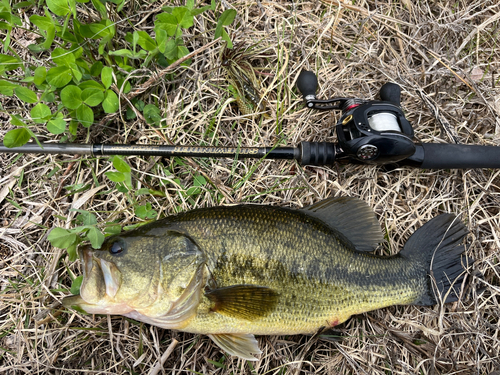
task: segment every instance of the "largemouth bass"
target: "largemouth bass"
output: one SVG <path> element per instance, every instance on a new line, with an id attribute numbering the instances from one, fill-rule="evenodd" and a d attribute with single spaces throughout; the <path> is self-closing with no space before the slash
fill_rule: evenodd
<path id="1" fill-rule="evenodd" d="M 452 214 L 443 214 L 434 218 L 415 232 L 396 256 L 378 256 L 370 253 L 383 239 L 376 217 L 365 203 L 355 198 L 332 198 L 299 210 L 268 206 L 246 205 L 197 209 L 148 224 L 129 232 L 107 238 L 100 250 L 92 250 L 89 246 L 79 249 L 84 275 L 80 295 L 65 297 L 63 305 L 94 314 L 119 314 L 164 328 L 209 335 L 216 344 L 227 353 L 249 360 L 255 360 L 260 351 L 254 335 L 311 334 L 344 322 L 352 315 L 393 305 L 430 305 L 458 300 L 464 278 L 463 240 L 467 233 L 465 226 Z"/>

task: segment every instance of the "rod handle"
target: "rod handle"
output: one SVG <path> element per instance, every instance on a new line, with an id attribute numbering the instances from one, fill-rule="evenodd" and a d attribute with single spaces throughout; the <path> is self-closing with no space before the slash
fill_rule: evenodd
<path id="1" fill-rule="evenodd" d="M 299 163 L 302 165 L 311 165 L 316 166 L 329 165 L 333 165 L 335 161 L 336 155 L 336 143 L 320 142 L 300 142 L 299 146 L 300 152 L 300 158 Z"/>
<path id="2" fill-rule="evenodd" d="M 426 169 L 457 169 L 480 168 L 500 168 L 500 147 L 496 146 L 473 145 L 455 144 L 423 143 L 418 145 L 415 155 L 398 164 L 404 164 Z"/>

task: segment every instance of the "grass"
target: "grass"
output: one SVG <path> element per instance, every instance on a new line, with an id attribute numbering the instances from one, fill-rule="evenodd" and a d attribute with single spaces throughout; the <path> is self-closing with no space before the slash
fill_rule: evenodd
<path id="1" fill-rule="evenodd" d="M 300 208 L 331 196 L 348 195 L 362 198 L 374 209 L 390 245 L 383 252 L 395 254 L 415 230 L 438 213 L 451 212 L 460 216 L 470 229 L 468 254 L 477 260 L 475 268 L 484 275 L 484 281 L 475 283 L 471 296 L 456 303 L 432 307 L 396 306 L 356 316 L 336 328 L 343 337 L 339 342 L 303 336 L 259 337 L 262 356 L 252 365 L 236 358 L 227 358 L 207 337 L 165 330 L 120 317 L 90 316 L 64 310 L 59 302 L 69 291 L 72 279 L 81 273 L 79 262 L 69 262 L 65 251 L 53 248 L 47 240 L 47 232 L 54 227 L 73 228 L 76 213 L 69 210 L 75 206 L 95 213 L 99 223 L 116 221 L 125 226 L 139 222 L 130 201 L 103 173 L 112 169 L 110 160 L 63 155 L 3 155 L 0 161 L 0 372 L 7 374 L 145 374 L 149 373 L 210 374 L 489 374 L 500 369 L 500 271 L 500 172 L 495 170 L 422 170 L 403 168 L 387 172 L 378 167 L 362 166 L 303 167 L 289 161 L 212 159 L 171 159 L 128 157 L 135 189 L 146 187 L 162 191 L 165 197 L 150 195 L 134 197 L 143 204 L 149 201 L 159 217 L 200 207 L 247 202 Z M 156 143 L 172 142 L 189 145 L 214 144 L 221 146 L 270 146 L 285 139 L 290 146 L 303 141 L 336 141 L 331 131 L 340 113 L 310 111 L 304 107 L 294 83 L 302 67 L 316 72 L 319 78 L 318 97 L 347 97 L 374 98 L 382 84 L 390 80 L 402 86 L 402 106 L 421 142 L 453 142 L 500 146 L 500 94 L 499 5 L 497 1 L 376 2 L 372 0 L 339 5 L 339 1 L 221 2 L 222 9 L 236 8 L 238 28 L 229 26 L 234 41 L 261 41 L 270 57 L 258 61 L 275 74 L 262 77 L 262 85 L 267 94 L 269 118 L 243 118 L 230 96 L 219 61 L 220 41 L 194 57 L 190 66 L 175 69 L 175 87 L 160 79 L 137 97 L 147 103 L 158 103 L 163 121 L 156 128 L 140 120 L 124 121 L 122 115 L 107 120 L 97 119 L 89 134 L 81 132 L 77 141 Z M 158 5 L 143 2 L 137 15 L 131 1 L 114 19 L 121 34 L 134 29 L 148 31 Z M 0 138 L 13 127 L 7 122 L 11 113 L 29 118 L 29 110 L 15 97 L 1 97 Z M 207 12 L 187 31 L 186 44 L 193 51 L 213 40 L 204 17 L 213 17 Z M 31 59 L 25 47 L 36 36 L 20 29 L 12 32 L 12 48 L 25 60 Z M 42 127 L 33 130 L 44 140 L 55 138 Z M 154 69 L 136 72 L 146 83 Z M 187 193 L 200 175 L 206 183 Z M 95 187 L 103 188 L 94 194 L 85 194 Z M 211 38 L 195 38 L 205 32 Z M 43 58 L 30 63 L 43 64 Z M 13 71 L 13 79 L 22 72 Z"/>

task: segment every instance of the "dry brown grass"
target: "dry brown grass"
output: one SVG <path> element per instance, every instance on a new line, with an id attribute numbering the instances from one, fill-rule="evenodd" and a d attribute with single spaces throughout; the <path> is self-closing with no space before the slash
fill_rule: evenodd
<path id="1" fill-rule="evenodd" d="M 140 202 L 150 201 L 161 217 L 182 209 L 245 202 L 295 207 L 305 206 L 329 196 L 348 195 L 360 197 L 374 209 L 390 241 L 389 252 L 395 254 L 418 227 L 443 211 L 460 215 L 470 230 L 469 254 L 476 259 L 476 267 L 485 277 L 474 286 L 485 290 L 457 303 L 432 307 L 392 307 L 356 316 L 337 328 L 344 338 L 337 343 L 304 336 L 260 337 L 262 359 L 251 365 L 235 358 L 226 358 L 207 337 L 169 331 L 117 317 L 86 316 L 61 309 L 60 299 L 69 294 L 70 274 L 80 274 L 79 262 L 70 265 L 65 251 L 51 247 L 46 234 L 54 227 L 72 227 L 74 214 L 68 211 L 76 204 L 97 214 L 101 223 L 117 220 L 121 225 L 137 221 L 126 195 L 118 192 L 103 173 L 111 168 L 110 160 L 67 156 L 3 155 L 0 161 L 0 189 L 8 185 L 12 189 L 0 198 L 0 373 L 98 374 L 147 373 L 155 369 L 161 373 L 377 374 L 488 374 L 500 369 L 500 264 L 500 170 L 421 170 L 406 168 L 386 172 L 374 166 L 304 167 L 285 161 L 190 160 L 173 168 L 170 160 L 129 157 L 136 186 L 149 186 L 167 193 L 166 198 L 140 197 Z M 302 67 L 318 71 L 320 86 L 317 95 L 323 98 L 335 96 L 373 98 L 386 80 L 402 85 L 402 105 L 420 141 L 500 145 L 500 4 L 496 1 L 356 1 L 355 7 L 336 0 L 256 2 L 244 0 L 232 2 L 222 1 L 222 8 L 235 7 L 240 28 L 234 30 L 234 41 L 260 41 L 273 56 L 264 62 L 276 75 L 263 80 L 270 104 L 269 119 L 243 119 L 229 97 L 221 70 L 215 69 L 221 42 L 194 57 L 191 67 L 176 69 L 178 83 L 173 91 L 163 79 L 140 96 L 146 102 L 157 100 L 163 109 L 162 137 L 176 143 L 194 145 L 202 144 L 264 146 L 281 142 L 292 145 L 305 140 L 335 141 L 331 128 L 340 114 L 315 112 L 305 109 L 293 85 Z M 141 121 L 125 123 L 117 116 L 112 122 L 91 127 L 90 141 L 157 143 L 163 142 L 155 130 Z M 213 40 L 213 30 L 208 30 L 206 16 L 200 17 L 188 36 L 204 35 L 190 40 L 190 48 L 197 49 Z M 15 98 L 2 98 L 0 138 L 11 128 L 4 113 L 30 115 Z M 201 174 L 211 181 L 195 199 L 185 199 L 172 179 L 179 178 L 185 190 L 193 184 L 193 176 Z M 135 25 L 160 7 L 143 4 L 138 14 L 124 8 Z M 13 46 L 23 58 L 29 59 L 20 39 L 14 33 Z M 163 368 L 158 363 L 175 338 L 179 342 L 164 359 Z M 145 83 L 153 71 L 138 71 Z M 148 31 L 152 17 L 137 27 Z M 127 23 L 119 23 L 120 34 L 130 30 Z M 90 195 L 85 193 L 99 185 L 103 189 Z M 85 187 L 80 191 L 69 191 L 69 185 Z M 44 128 L 36 129 L 44 140 Z"/>

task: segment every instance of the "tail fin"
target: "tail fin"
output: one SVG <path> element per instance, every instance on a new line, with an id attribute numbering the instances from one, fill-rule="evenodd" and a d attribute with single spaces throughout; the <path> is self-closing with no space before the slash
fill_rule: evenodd
<path id="1" fill-rule="evenodd" d="M 462 284 L 466 276 L 464 265 L 472 264 L 472 260 L 462 255 L 466 249 L 462 241 L 468 232 L 465 226 L 456 216 L 449 214 L 442 214 L 432 219 L 414 233 L 407 242 L 400 254 L 414 262 L 425 269 L 427 274 L 426 290 L 422 293 L 421 297 L 414 302 L 415 305 L 433 305 L 441 301 L 445 303 L 458 301 Z"/>

